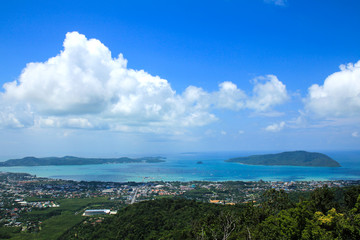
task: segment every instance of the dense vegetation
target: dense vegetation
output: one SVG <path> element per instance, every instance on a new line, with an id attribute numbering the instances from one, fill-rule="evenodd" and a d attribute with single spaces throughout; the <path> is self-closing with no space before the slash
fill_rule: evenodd
<path id="1" fill-rule="evenodd" d="M 60 239 L 180 239 L 293 239 L 360 239 L 360 187 L 353 187 L 345 190 L 341 189 L 332 189 L 325 187 L 315 190 L 308 198 L 300 197 L 296 203 L 291 201 L 288 194 L 283 191 L 270 190 L 264 193 L 261 203 L 240 204 L 233 206 L 211 204 L 182 199 L 161 199 L 143 202 L 129 206 L 119 211 L 116 216 L 107 218 L 100 224 L 91 224 L 86 221 L 78 224 L 63 235 Z"/>
<path id="2" fill-rule="evenodd" d="M 21 231 L 21 227 L 0 227 L 0 239 L 27 240 L 53 240 L 57 239 L 69 229 L 70 229 L 75 225 L 80 223 L 85 219 L 82 215 L 84 208 L 105 208 L 109 206 L 114 206 L 114 202 L 102 197 L 100 198 L 68 199 L 56 200 L 60 204 L 60 208 L 52 208 L 40 209 L 29 212 L 23 216 L 19 221 L 24 221 L 29 220 L 34 222 L 42 221 L 40 229 L 30 233 Z M 35 226 L 33 227 L 39 228 L 39 226 Z"/>
<path id="3" fill-rule="evenodd" d="M 27 157 L 20 159 L 11 159 L 4 162 L 0 162 L 0 167 L 23 166 L 37 166 L 58 165 L 80 165 L 95 164 L 118 163 L 151 163 L 164 162 L 163 157 L 153 157 L 135 158 L 137 159 L 125 157 L 117 158 L 82 158 L 70 156 L 60 157 L 49 157 L 41 158 L 31 157 Z"/>
<path id="4" fill-rule="evenodd" d="M 320 153 L 301 151 L 293 151 L 291 152 L 285 152 L 277 154 L 254 155 L 247 157 L 243 157 L 233 158 L 225 161 L 230 162 L 236 162 L 244 164 L 253 165 L 281 165 L 298 166 L 321 167 L 340 167 L 339 163 L 328 156 L 324 154 Z"/>

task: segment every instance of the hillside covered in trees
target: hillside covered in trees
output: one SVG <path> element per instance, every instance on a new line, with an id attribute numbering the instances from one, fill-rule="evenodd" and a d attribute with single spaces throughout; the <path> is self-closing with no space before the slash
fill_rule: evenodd
<path id="1" fill-rule="evenodd" d="M 296 166 L 317 167 L 341 167 L 339 163 L 328 156 L 324 154 L 320 153 L 313 152 L 299 151 L 293 151 L 289 152 L 284 152 L 276 154 L 252 155 L 253 156 L 233 158 L 225 161 L 230 162 L 236 162 L 249 165 L 271 165 L 269 166 L 278 165 Z"/>
<path id="2" fill-rule="evenodd" d="M 162 157 L 154 157 L 132 158 L 125 157 L 115 158 L 83 158 L 71 156 L 65 156 L 63 157 L 46 157 L 42 158 L 30 157 L 26 157 L 19 159 L 11 159 L 4 162 L 0 162 L 0 167 L 24 166 L 39 166 L 62 165 L 78 165 L 99 164 L 103 164 L 118 163 L 116 164 L 125 163 L 151 163 L 166 162 Z"/>
<path id="3" fill-rule="evenodd" d="M 331 189 L 327 187 L 319 188 L 312 192 L 310 196 L 304 195 L 298 195 L 293 202 L 294 196 L 290 196 L 285 192 L 272 189 L 264 193 L 263 197 L 261 202 L 242 204 L 231 206 L 206 203 L 183 199 L 161 199 L 141 202 L 121 209 L 116 216 L 107 217 L 101 223 L 95 224 L 87 220 L 77 225 L 65 233 L 60 239 L 175 239 L 259 239 L 356 239 L 360 239 L 360 186 L 344 189 Z"/>

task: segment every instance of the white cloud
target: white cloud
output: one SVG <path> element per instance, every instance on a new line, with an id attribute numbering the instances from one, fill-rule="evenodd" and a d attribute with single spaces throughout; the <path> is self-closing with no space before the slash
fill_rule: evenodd
<path id="1" fill-rule="evenodd" d="M 2 126 L 2 127 L 7 128 L 20 128 L 24 127 L 24 125 L 20 123 L 20 122 L 13 113 L 1 112 L 0 113 L 0 122 Z"/>
<path id="2" fill-rule="evenodd" d="M 352 137 L 356 137 L 355 138 L 359 137 L 359 133 L 356 131 L 352 133 Z"/>
<path id="3" fill-rule="evenodd" d="M 237 88 L 236 84 L 227 81 L 222 83 L 219 86 L 220 90 L 219 91 L 215 93 L 215 98 L 213 98 L 217 101 L 215 103 L 216 107 L 221 108 L 229 109 L 233 110 L 237 110 L 241 109 L 245 107 L 245 101 L 247 97 L 245 93 L 241 90 Z"/>
<path id="4" fill-rule="evenodd" d="M 254 79 L 255 85 L 253 91 L 253 97 L 247 100 L 247 107 L 254 110 L 259 111 L 265 111 L 272 108 L 273 106 L 285 103 L 289 98 L 287 93 L 286 86 L 280 81 L 279 81 L 277 77 L 273 75 L 268 75 L 265 77 L 259 77 Z"/>
<path id="5" fill-rule="evenodd" d="M 277 132 L 282 130 L 285 126 L 285 122 L 283 121 L 279 123 L 275 123 L 266 127 L 265 130 L 271 132 Z"/>
<path id="6" fill-rule="evenodd" d="M 37 117 L 34 122 L 35 126 L 43 128 L 53 127 L 60 128 L 76 128 L 91 129 L 96 127 L 86 118 L 76 117 L 69 117 L 65 118 L 59 117 Z"/>
<path id="7" fill-rule="evenodd" d="M 74 32 L 67 34 L 64 43 L 64 50 L 58 56 L 51 58 L 46 63 L 29 63 L 23 71 L 18 80 L 4 85 L 6 92 L 5 96 L 11 99 L 29 102 L 38 111 L 42 113 L 59 115 L 63 114 L 84 113 L 96 113 L 101 112 L 105 104 L 106 91 L 105 86 L 111 68 L 118 68 L 127 63 L 121 58 L 112 61 L 110 51 L 96 39 L 87 40 L 84 35 Z"/>
<path id="8" fill-rule="evenodd" d="M 345 117 L 360 116 L 360 62 L 359 60 L 356 64 L 349 63 L 347 66 L 343 65 L 340 66 L 340 71 L 332 74 L 326 78 L 323 85 L 319 85 L 315 84 L 310 87 L 308 91 L 308 95 L 305 101 L 305 107 L 307 111 L 319 117 Z"/>
<path id="9" fill-rule="evenodd" d="M 33 114 L 31 110 L 29 105 L 21 105 L 15 104 L 10 101 L 9 101 L 4 98 L 4 94 L 0 93 L 0 129 L 3 128 L 22 128 L 30 126 L 33 124 Z"/>
<path id="10" fill-rule="evenodd" d="M 122 131 L 161 131 L 161 129 L 200 126 L 208 124 L 218 119 L 212 111 L 214 109 L 226 109 L 236 111 L 247 108 L 260 112 L 269 110 L 276 105 L 283 104 L 288 98 L 285 85 L 272 75 L 255 79 L 252 97 L 248 96 L 232 82 L 227 81 L 219 84 L 219 90 L 214 92 L 208 92 L 199 87 L 189 86 L 181 95 L 172 89 L 168 81 L 157 76 L 153 76 L 143 70 L 135 70 L 127 67 L 127 61 L 121 54 L 116 58 L 112 58 L 110 50 L 97 39 L 88 39 L 83 35 L 76 32 L 66 33 L 63 51 L 44 62 L 29 63 L 23 70 L 17 81 L 9 82 L 3 85 L 5 90 L 0 97 L 0 106 L 8 106 L 1 109 L 0 122 L 0 127 L 24 127 L 33 126 L 37 127 L 101 129 L 112 129 Z"/>
<path id="11" fill-rule="evenodd" d="M 285 112 L 271 111 L 266 111 L 262 112 L 255 112 L 250 115 L 253 117 L 261 116 L 266 117 L 280 117 L 285 115 Z"/>
<path id="12" fill-rule="evenodd" d="M 286 6 L 287 0 L 264 0 L 264 2 L 273 4 L 279 6 Z"/>

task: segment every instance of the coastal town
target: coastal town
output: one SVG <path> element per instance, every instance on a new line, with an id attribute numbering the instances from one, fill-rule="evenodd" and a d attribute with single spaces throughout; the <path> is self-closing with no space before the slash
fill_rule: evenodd
<path id="1" fill-rule="evenodd" d="M 42 222 L 65 211 L 77 216 L 85 215 L 86 211 L 90 212 L 94 209 L 106 209 L 105 213 L 115 214 L 117 210 L 127 205 L 142 201 L 169 197 L 189 199 L 217 204 L 227 204 L 232 205 L 251 202 L 255 204 L 261 197 L 264 192 L 270 189 L 281 190 L 291 193 L 311 191 L 324 186 L 333 187 L 345 187 L 360 184 L 360 181 L 345 180 L 331 181 L 262 181 L 244 182 L 240 181 L 218 182 L 195 181 L 191 182 L 128 182 L 124 183 L 110 182 L 89 182 L 43 178 L 23 173 L 2 173 L 0 175 L 0 225 L 6 227 L 17 227 L 18 231 L 32 232 L 41 230 Z M 102 222 L 97 217 L 95 221 Z"/>

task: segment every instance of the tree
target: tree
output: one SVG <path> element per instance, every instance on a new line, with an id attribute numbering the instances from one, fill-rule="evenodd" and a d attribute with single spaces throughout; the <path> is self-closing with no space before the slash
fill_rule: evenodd
<path id="1" fill-rule="evenodd" d="M 326 184 L 324 187 L 315 189 L 312 193 L 311 196 L 311 200 L 315 209 L 322 212 L 322 213 L 326 213 L 328 211 L 333 208 L 338 209 L 339 207 L 338 203 L 336 202 L 335 201 L 335 197 L 334 190 L 330 189 Z"/>
<path id="2" fill-rule="evenodd" d="M 287 193 L 283 190 L 282 189 L 278 191 L 274 189 L 270 189 L 263 194 L 263 201 L 261 205 L 266 213 L 269 214 L 275 214 L 282 210 L 284 210 L 292 207 L 293 206 L 291 202 Z"/>
<path id="3" fill-rule="evenodd" d="M 237 226 L 237 220 L 233 213 L 228 211 L 221 211 L 219 215 L 213 214 L 208 215 L 198 223 L 194 230 L 197 239 L 202 240 L 228 240 L 231 236 Z"/>
<path id="4" fill-rule="evenodd" d="M 346 192 L 345 190 L 344 196 L 345 204 L 348 210 L 354 208 L 357 201 L 358 197 L 360 194 L 360 186 L 351 186 Z"/>

